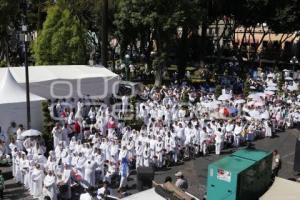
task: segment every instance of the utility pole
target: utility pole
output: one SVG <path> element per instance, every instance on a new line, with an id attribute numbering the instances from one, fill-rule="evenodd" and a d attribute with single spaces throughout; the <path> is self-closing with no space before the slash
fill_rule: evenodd
<path id="1" fill-rule="evenodd" d="M 102 13 L 102 38 L 101 53 L 101 57 L 102 65 L 105 67 L 107 67 L 107 56 L 108 36 L 107 24 L 108 6 L 108 0 L 103 0 Z"/>
<path id="2" fill-rule="evenodd" d="M 26 89 L 26 96 L 27 114 L 27 129 L 30 129 L 31 127 L 31 122 L 30 103 L 30 99 L 29 80 L 29 76 L 27 50 L 28 35 L 27 16 L 27 4 L 26 0 L 23 0 L 22 2 L 23 16 L 22 31 L 23 35 L 24 49 L 24 59 L 25 71 Z"/>

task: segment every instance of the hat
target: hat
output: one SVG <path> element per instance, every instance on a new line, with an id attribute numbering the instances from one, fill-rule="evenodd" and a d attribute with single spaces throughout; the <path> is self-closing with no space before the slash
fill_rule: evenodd
<path id="1" fill-rule="evenodd" d="M 180 177 L 184 175 L 183 174 L 181 171 L 179 171 L 176 173 L 175 174 L 176 177 Z"/>

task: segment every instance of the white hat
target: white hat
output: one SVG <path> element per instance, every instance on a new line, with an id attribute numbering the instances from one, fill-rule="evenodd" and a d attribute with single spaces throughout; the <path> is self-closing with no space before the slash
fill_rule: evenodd
<path id="1" fill-rule="evenodd" d="M 176 174 L 175 172 L 175 176 L 178 177 L 183 176 L 183 173 L 180 171 L 179 170 Z"/>

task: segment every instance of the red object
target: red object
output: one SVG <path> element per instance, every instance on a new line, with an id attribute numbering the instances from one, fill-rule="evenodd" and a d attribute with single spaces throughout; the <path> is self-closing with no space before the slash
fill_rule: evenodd
<path id="1" fill-rule="evenodd" d="M 230 114 L 228 109 L 226 108 L 224 108 L 224 116 L 228 117 Z"/>
<path id="2" fill-rule="evenodd" d="M 79 123 L 76 121 L 74 125 L 75 134 L 76 133 L 80 133 L 81 132 L 81 128 Z"/>
<path id="3" fill-rule="evenodd" d="M 115 121 L 110 120 L 107 125 L 108 129 L 115 129 L 116 128 L 116 124 Z"/>

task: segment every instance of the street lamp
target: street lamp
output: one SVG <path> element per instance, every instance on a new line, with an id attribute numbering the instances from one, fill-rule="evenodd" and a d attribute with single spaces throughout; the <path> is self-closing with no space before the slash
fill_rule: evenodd
<path id="1" fill-rule="evenodd" d="M 298 60 L 296 56 L 292 56 L 294 57 L 290 60 L 290 62 L 293 66 L 293 73 L 295 69 L 295 65 L 298 64 Z"/>
<path id="2" fill-rule="evenodd" d="M 126 80 L 128 81 L 129 79 L 129 68 L 130 56 L 131 55 L 127 54 L 125 56 L 125 66 L 126 64 L 125 69 Z"/>
<path id="3" fill-rule="evenodd" d="M 27 114 L 27 129 L 30 129 L 31 127 L 31 122 L 30 103 L 30 99 L 29 80 L 29 72 L 28 67 L 27 48 L 27 42 L 29 41 L 27 25 L 26 26 L 27 14 L 27 4 L 26 0 L 23 0 L 22 3 L 23 14 L 22 27 L 22 34 L 21 41 L 24 42 L 24 59 L 25 71 L 26 89 L 26 96 Z"/>

